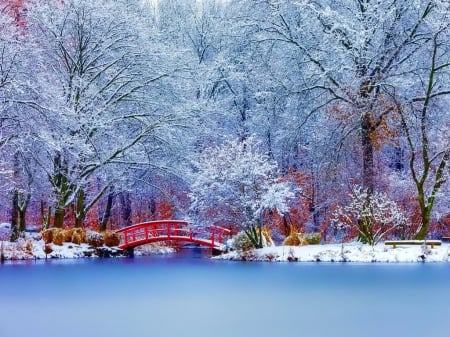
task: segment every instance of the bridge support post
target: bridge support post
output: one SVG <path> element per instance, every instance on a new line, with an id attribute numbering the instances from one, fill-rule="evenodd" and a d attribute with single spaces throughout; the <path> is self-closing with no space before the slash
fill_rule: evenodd
<path id="1" fill-rule="evenodd" d="M 134 247 L 130 247 L 125 250 L 128 257 L 130 258 L 134 258 L 135 254 L 134 253 Z"/>
<path id="2" fill-rule="evenodd" d="M 216 256 L 220 255 L 224 253 L 224 251 L 222 251 L 216 248 L 212 248 L 212 256 Z"/>

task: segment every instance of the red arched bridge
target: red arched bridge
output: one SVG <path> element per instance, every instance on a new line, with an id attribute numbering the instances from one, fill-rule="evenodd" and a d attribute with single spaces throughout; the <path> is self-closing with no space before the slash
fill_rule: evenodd
<path id="1" fill-rule="evenodd" d="M 116 231 L 121 237 L 119 248 L 124 249 L 132 249 L 137 246 L 149 243 L 164 241 L 172 241 L 193 243 L 213 248 L 218 250 L 222 250 L 222 242 L 231 235 L 231 230 L 217 226 L 209 226 L 202 230 L 194 229 L 190 227 L 188 221 L 174 220 L 159 220 L 140 223 L 127 227 L 121 229 Z"/>

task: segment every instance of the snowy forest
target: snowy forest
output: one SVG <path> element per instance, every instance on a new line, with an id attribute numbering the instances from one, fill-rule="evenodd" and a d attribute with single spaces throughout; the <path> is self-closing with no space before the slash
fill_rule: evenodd
<path id="1" fill-rule="evenodd" d="M 446 0 L 157 0 L 0 0 L 0 222 L 11 224 L 12 242 L 27 228 L 76 227 L 113 230 L 146 220 L 186 219 L 196 226 L 218 225 L 245 231 L 255 247 L 260 247 L 266 230 L 276 239 L 281 240 L 291 232 L 320 233 L 321 242 L 338 242 L 357 238 L 370 244 L 389 238 L 416 239 L 437 238 L 450 232 L 449 158 L 450 154 L 450 3 Z"/>

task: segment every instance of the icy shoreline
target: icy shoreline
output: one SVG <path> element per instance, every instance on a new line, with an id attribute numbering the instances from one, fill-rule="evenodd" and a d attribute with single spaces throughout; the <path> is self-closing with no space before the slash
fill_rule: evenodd
<path id="1" fill-rule="evenodd" d="M 378 262 L 391 263 L 436 262 L 450 262 L 450 243 L 444 243 L 435 247 L 416 245 L 404 245 L 394 248 L 381 243 L 373 247 L 356 242 L 340 244 L 329 244 L 298 246 L 273 246 L 246 251 L 233 251 L 214 257 L 214 259 L 221 260 L 244 261 L 289 262 L 347 262 L 370 263 Z M 38 234 L 20 239 L 16 242 L 0 241 L 0 250 L 3 260 L 61 259 L 91 258 L 126 255 L 117 247 L 100 246 L 96 248 L 84 243 L 80 244 L 68 243 L 61 245 L 49 244 L 52 252 L 45 254 L 45 243 Z M 173 253 L 175 249 L 164 245 L 152 244 L 135 248 L 135 256 L 143 255 L 164 254 Z"/>
<path id="2" fill-rule="evenodd" d="M 239 261 L 262 261 L 285 262 L 347 262 L 370 263 L 378 262 L 389 263 L 433 262 L 450 262 L 450 244 L 444 243 L 440 246 L 436 246 L 432 248 L 428 246 L 412 245 L 399 246 L 395 248 L 385 245 L 381 243 L 373 247 L 359 243 L 353 242 L 352 243 L 299 246 L 274 246 L 242 252 L 233 251 L 213 258 L 217 259 Z"/>
<path id="3" fill-rule="evenodd" d="M 48 259 L 66 259 L 89 258 L 94 258 L 114 256 L 126 256 L 119 247 L 109 247 L 104 245 L 99 247 L 93 247 L 88 244 L 63 243 L 61 246 L 53 244 L 48 244 L 52 251 L 45 255 L 45 243 L 42 239 L 30 238 L 25 239 L 20 239 L 16 242 L 0 241 L 0 252 L 3 260 L 21 260 Z M 154 244 L 142 246 L 135 249 L 135 256 L 143 255 L 164 254 L 173 253 L 175 249 L 162 245 L 157 245 Z"/>

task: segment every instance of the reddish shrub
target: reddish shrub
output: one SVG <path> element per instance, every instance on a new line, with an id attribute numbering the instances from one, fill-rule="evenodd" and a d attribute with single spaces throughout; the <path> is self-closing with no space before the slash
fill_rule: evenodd
<path id="1" fill-rule="evenodd" d="M 76 244 L 87 243 L 87 233 L 85 229 L 83 228 L 74 228 L 72 231 L 72 242 Z"/>
<path id="2" fill-rule="evenodd" d="M 55 245 L 62 246 L 64 242 L 65 237 L 64 232 L 64 230 L 59 228 L 54 228 L 53 231 L 53 242 Z"/>
<path id="3" fill-rule="evenodd" d="M 48 244 L 53 242 L 53 229 L 46 229 L 41 232 L 42 238 L 46 244 Z"/>
<path id="4" fill-rule="evenodd" d="M 53 251 L 53 250 L 50 244 L 46 244 L 44 247 L 44 251 L 46 255 L 52 253 Z"/>
<path id="5" fill-rule="evenodd" d="M 114 232 L 107 231 L 103 233 L 104 240 L 104 244 L 109 247 L 118 246 L 120 243 L 120 235 Z"/>
<path id="6" fill-rule="evenodd" d="M 66 228 L 62 230 L 62 233 L 64 242 L 72 242 L 73 230 L 74 229 Z"/>

